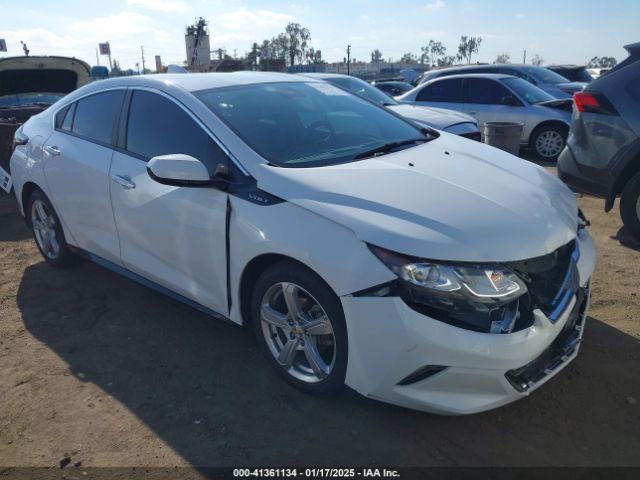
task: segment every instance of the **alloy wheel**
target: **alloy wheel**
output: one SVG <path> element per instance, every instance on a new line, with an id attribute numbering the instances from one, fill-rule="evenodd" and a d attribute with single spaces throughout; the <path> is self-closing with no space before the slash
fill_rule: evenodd
<path id="1" fill-rule="evenodd" d="M 547 130 L 539 134 L 535 143 L 536 152 L 541 156 L 545 158 L 554 158 L 559 155 L 564 147 L 564 140 L 561 134 L 554 130 Z"/>
<path id="2" fill-rule="evenodd" d="M 336 341 L 332 325 L 325 311 L 316 299 L 303 288 L 293 283 L 279 282 L 269 287 L 263 296 L 260 306 L 261 330 L 269 350 L 280 366 L 295 378 L 307 383 L 318 383 L 329 376 L 335 364 L 336 358 Z"/>
<path id="3" fill-rule="evenodd" d="M 31 210 L 31 222 L 34 232 L 36 241 L 44 255 L 50 259 L 54 259 L 60 254 L 60 244 L 57 237 L 55 219 L 52 213 L 47 206 L 42 200 L 38 199 L 32 203 Z"/>

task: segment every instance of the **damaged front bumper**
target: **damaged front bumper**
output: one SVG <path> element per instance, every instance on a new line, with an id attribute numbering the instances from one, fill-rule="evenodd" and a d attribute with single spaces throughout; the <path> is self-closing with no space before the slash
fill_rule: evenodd
<path id="1" fill-rule="evenodd" d="M 341 298 L 347 322 L 349 345 L 349 355 L 346 384 L 367 397 L 410 408 L 442 414 L 469 414 L 494 408 L 522 398 L 538 388 L 556 374 L 577 355 L 584 328 L 589 298 L 589 282 L 595 266 L 595 249 L 591 238 L 585 229 L 576 238 L 581 253 L 577 266 L 580 287 L 554 322 L 539 309 L 533 310 L 534 320 L 530 328 L 507 334 L 494 334 L 471 331 L 444 323 L 413 310 L 400 297 L 366 297 L 346 296 Z"/>

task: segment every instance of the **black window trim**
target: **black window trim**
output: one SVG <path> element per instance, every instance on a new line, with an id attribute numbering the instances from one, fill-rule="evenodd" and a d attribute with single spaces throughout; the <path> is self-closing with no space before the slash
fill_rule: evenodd
<path id="1" fill-rule="evenodd" d="M 167 99 L 181 109 L 203 130 L 206 135 L 210 137 L 236 167 L 241 172 L 247 177 L 251 176 L 244 166 L 240 164 L 230 151 L 217 137 L 190 109 L 177 99 L 169 94 L 155 88 L 140 86 L 129 87 L 123 105 L 122 112 L 119 119 L 119 128 L 117 132 L 117 139 L 114 145 L 114 149 L 119 152 L 138 159 L 147 163 L 151 159 L 126 149 L 126 133 L 128 125 L 129 111 L 133 94 L 137 90 L 157 94 Z"/>
<path id="2" fill-rule="evenodd" d="M 115 147 L 115 135 L 121 112 L 126 94 L 127 87 L 114 87 L 111 88 L 90 92 L 58 108 L 53 114 L 53 127 L 55 131 L 101 146 L 112 149 Z M 75 121 L 75 115 L 77 107 L 77 103 L 82 100 L 95 95 L 111 91 L 116 91 L 118 90 L 124 90 L 123 103 L 120 107 L 120 111 L 116 114 L 112 128 L 110 143 L 102 142 L 86 136 L 78 134 L 72 131 Z M 57 127 L 56 122 L 56 117 L 60 111 L 67 109 L 67 113 L 64 115 L 68 114 L 68 110 L 73 108 L 74 117 L 72 122 L 70 131 Z"/>

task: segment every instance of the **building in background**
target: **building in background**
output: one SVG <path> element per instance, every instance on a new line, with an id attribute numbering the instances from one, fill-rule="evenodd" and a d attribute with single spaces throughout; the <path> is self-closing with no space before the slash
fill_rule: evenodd
<path id="1" fill-rule="evenodd" d="M 188 69 L 194 71 L 209 71 L 211 66 L 210 43 L 209 32 L 207 23 L 201 16 L 194 25 L 187 26 L 185 32 L 185 40 L 187 64 Z"/>

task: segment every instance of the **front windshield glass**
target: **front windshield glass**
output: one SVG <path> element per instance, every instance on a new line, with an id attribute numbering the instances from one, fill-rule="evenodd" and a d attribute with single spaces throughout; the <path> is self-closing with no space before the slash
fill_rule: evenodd
<path id="1" fill-rule="evenodd" d="M 323 82 L 283 82 L 245 85 L 199 91 L 194 94 L 256 152 L 275 165 L 290 167 L 322 166 L 353 161 L 374 149 L 397 143 L 429 140 L 422 131 L 386 110 L 330 84 Z"/>
<path id="2" fill-rule="evenodd" d="M 380 104 L 384 106 L 399 104 L 396 101 L 376 88 L 364 81 L 360 79 L 352 77 L 335 77 L 333 78 L 325 78 L 324 80 L 347 90 L 355 94 L 363 97 L 369 100 Z"/>
<path id="3" fill-rule="evenodd" d="M 550 84 L 570 83 L 570 81 L 566 78 L 550 70 L 543 67 L 531 66 L 523 66 L 524 71 L 539 82 Z"/>
<path id="4" fill-rule="evenodd" d="M 554 97 L 539 88 L 520 78 L 505 78 L 501 81 L 514 91 L 521 97 L 525 99 L 528 103 L 533 104 L 551 100 L 554 100 Z"/>
<path id="5" fill-rule="evenodd" d="M 67 94 L 62 93 L 21 93 L 17 94 L 7 95 L 0 97 L 0 108 L 20 106 L 35 104 L 46 104 L 50 105 L 56 102 Z"/>

